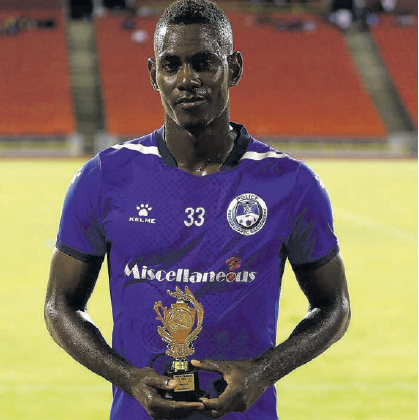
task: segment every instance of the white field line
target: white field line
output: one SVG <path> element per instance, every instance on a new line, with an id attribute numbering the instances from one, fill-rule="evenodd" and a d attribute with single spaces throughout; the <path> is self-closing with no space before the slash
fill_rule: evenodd
<path id="1" fill-rule="evenodd" d="M 96 393 L 100 393 L 107 392 L 111 393 L 111 388 L 107 389 L 100 385 L 85 385 L 81 386 L 79 383 L 77 386 L 75 384 L 39 383 L 13 383 L 8 384 L 0 384 L 0 394 L 8 393 L 12 392 L 17 393 L 29 393 L 34 392 L 53 391 L 59 393 L 65 393 L 72 392 L 79 393 L 81 389 L 83 392 Z"/>
<path id="2" fill-rule="evenodd" d="M 394 382 L 372 383 L 352 381 L 345 382 L 321 383 L 311 385 L 298 383 L 282 385 L 279 383 L 278 388 L 281 389 L 281 388 L 307 390 L 313 391 L 330 390 L 343 390 L 347 389 L 358 390 L 363 390 L 367 391 L 378 390 L 395 389 L 400 390 L 413 391 L 417 392 L 418 387 L 416 383 L 406 382 L 400 382 L 402 381 Z"/>
<path id="3" fill-rule="evenodd" d="M 364 227 L 370 229 L 378 231 L 401 240 L 417 243 L 418 239 L 417 233 L 407 231 L 391 225 L 386 223 L 379 222 L 373 219 L 368 218 L 362 215 L 352 212 L 343 209 L 338 207 L 334 207 L 334 212 L 336 217 L 346 221 L 351 222 L 355 225 L 360 227 Z"/>

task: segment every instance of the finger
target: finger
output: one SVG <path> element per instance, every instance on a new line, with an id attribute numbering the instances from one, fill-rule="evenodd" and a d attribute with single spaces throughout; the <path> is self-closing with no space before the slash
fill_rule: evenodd
<path id="1" fill-rule="evenodd" d="M 205 410 L 205 412 L 201 413 L 207 417 L 212 418 L 217 418 L 221 417 L 225 414 L 227 414 L 216 410 Z"/>
<path id="2" fill-rule="evenodd" d="M 191 360 L 192 365 L 201 369 L 218 373 L 222 374 L 224 373 L 222 369 L 221 364 L 222 362 L 209 359 L 202 360 L 202 361 L 197 360 L 193 359 L 195 360 Z"/>
<path id="3" fill-rule="evenodd" d="M 177 386 L 178 382 L 170 377 L 159 375 L 158 374 L 154 372 L 144 378 L 144 383 L 149 386 L 160 389 L 167 390 L 171 390 L 175 388 Z"/>
<path id="4" fill-rule="evenodd" d="M 217 398 L 200 398 L 205 407 L 205 409 L 211 413 L 211 416 L 215 416 L 218 417 L 223 415 L 231 411 L 235 411 L 235 408 L 240 408 L 237 405 L 239 401 L 235 396 L 236 395 L 231 388 L 227 387 L 225 391 Z"/>
<path id="5" fill-rule="evenodd" d="M 205 407 L 205 409 L 209 411 L 214 410 L 218 411 L 221 410 L 221 406 L 220 403 L 219 398 L 214 398 L 210 399 L 206 398 L 200 398 L 200 400 L 203 404 Z"/>
<path id="6" fill-rule="evenodd" d="M 174 408 L 176 410 L 198 410 L 202 411 L 206 409 L 202 402 L 185 402 L 179 401 L 177 402 L 172 402 L 173 406 L 170 408 Z"/>
<path id="7" fill-rule="evenodd" d="M 200 399 L 203 403 L 205 408 L 205 413 L 209 416 L 213 418 L 218 418 L 222 416 L 227 413 L 227 411 L 223 410 L 220 405 L 218 398 L 214 399 L 208 399 L 202 398 Z"/>
<path id="8" fill-rule="evenodd" d="M 205 410 L 205 407 L 203 403 L 198 401 L 197 402 L 175 401 L 165 399 L 160 397 L 161 398 L 157 398 L 153 401 L 153 405 L 158 405 L 158 408 L 162 408 L 174 412 L 184 410 Z"/>
<path id="9" fill-rule="evenodd" d="M 210 416 L 214 418 L 219 418 L 223 416 L 223 415 L 227 413 L 216 410 L 211 410 L 210 412 Z"/>

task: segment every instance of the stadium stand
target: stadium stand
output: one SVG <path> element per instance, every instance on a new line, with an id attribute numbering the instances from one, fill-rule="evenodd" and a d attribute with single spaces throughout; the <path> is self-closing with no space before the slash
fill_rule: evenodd
<path id="1" fill-rule="evenodd" d="M 418 75 L 417 71 L 418 61 L 418 35 L 417 16 L 412 18 L 413 20 L 411 25 L 401 25 L 397 23 L 399 18 L 395 16 L 386 15 L 379 18 L 379 24 L 372 28 L 372 35 L 380 54 L 389 73 L 412 122 L 417 130 L 418 124 Z"/>
<path id="2" fill-rule="evenodd" d="M 393 13 L 399 14 L 406 13 L 416 14 L 417 16 L 418 10 L 418 2 L 415 0 L 396 0 L 392 2 L 387 2 L 387 4 L 393 7 Z M 379 9 L 383 10 L 383 4 L 386 0 L 364 0 L 364 6 L 366 10 L 373 11 L 377 12 Z"/>
<path id="3" fill-rule="evenodd" d="M 55 26 L 48 28 L 41 28 L 21 30 L 14 35 L 0 35 L 0 90 L 2 94 L 2 99 L 0 103 L 0 136 L 31 136 L 35 135 L 50 136 L 65 135 L 75 132 L 75 123 L 73 115 L 69 76 L 68 62 L 63 13 L 59 9 L 23 10 L 1 10 L 0 11 L 0 23 L 12 17 L 22 17 L 39 20 L 45 19 L 55 22 Z"/>
<path id="4" fill-rule="evenodd" d="M 106 131 L 111 134 L 125 136 L 135 135 L 149 132 L 162 124 L 163 116 L 158 94 L 151 89 L 147 68 L 147 58 L 153 55 L 152 39 L 156 18 L 135 18 L 136 30 L 144 31 L 143 35 L 149 37 L 143 42 L 134 42 L 132 38 L 134 31 L 121 28 L 127 16 L 104 16 L 96 18 L 97 49 L 101 80 L 105 119 Z"/>
<path id="5" fill-rule="evenodd" d="M 0 9 L 12 10 L 16 10 L 18 9 L 22 10 L 43 9 L 61 9 L 63 6 L 63 0 L 0 0 Z"/>
<path id="6" fill-rule="evenodd" d="M 383 139 L 386 134 L 386 129 L 357 73 L 341 33 L 314 15 L 308 14 L 303 15 L 275 14 L 262 21 L 249 13 L 233 12 L 229 14 L 235 31 L 235 47 L 244 54 L 244 75 L 239 87 L 231 90 L 232 102 L 232 121 L 245 122 L 253 135 L 270 138 L 306 137 L 315 138 Z M 152 38 L 156 17 L 135 18 L 135 26 L 132 30 L 122 29 L 127 16 L 103 16 L 96 19 L 97 43 L 107 132 L 115 135 L 126 136 L 143 134 L 162 124 L 163 116 L 158 94 L 151 90 L 146 64 L 147 58 L 153 55 Z M 133 42 L 137 30 L 142 31 L 141 42 Z M 305 30 L 299 30 L 301 21 L 308 23 Z M 284 21 L 289 22 L 288 29 L 284 31 Z"/>
<path id="7" fill-rule="evenodd" d="M 236 48 L 244 53 L 245 70 L 240 88 L 232 92 L 232 100 L 234 104 L 232 117 L 245 120 L 252 132 L 271 137 L 303 136 L 330 138 L 342 137 L 358 139 L 375 138 L 383 138 L 386 133 L 384 125 L 379 116 L 358 75 L 342 34 L 329 25 L 313 15 L 297 15 L 299 20 L 313 22 L 314 26 L 311 31 L 289 31 L 279 30 L 271 25 L 257 25 L 252 15 L 244 16 L 236 14 L 231 17 L 236 37 Z M 275 15 L 277 19 L 291 20 L 290 15 Z"/>

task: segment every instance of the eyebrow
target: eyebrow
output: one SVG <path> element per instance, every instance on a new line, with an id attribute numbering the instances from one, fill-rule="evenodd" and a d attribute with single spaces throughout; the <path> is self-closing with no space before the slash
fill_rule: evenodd
<path id="1" fill-rule="evenodd" d="M 166 53 L 162 53 L 158 55 L 158 59 L 161 60 L 169 60 L 174 59 L 179 57 L 173 54 Z"/>
<path id="2" fill-rule="evenodd" d="M 193 54 L 191 58 L 196 58 L 205 57 L 203 58 L 210 57 L 219 57 L 216 53 L 208 51 L 201 51 L 194 54 Z M 158 59 L 161 60 L 168 60 L 166 61 L 175 60 L 179 58 L 179 56 L 178 55 L 165 52 L 164 52 L 160 54 L 159 53 Z"/>

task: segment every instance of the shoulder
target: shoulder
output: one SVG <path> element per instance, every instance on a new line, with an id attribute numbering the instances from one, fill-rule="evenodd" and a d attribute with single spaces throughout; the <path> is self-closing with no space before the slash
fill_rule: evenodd
<path id="1" fill-rule="evenodd" d="M 276 174 L 292 173 L 296 175 L 302 162 L 301 160 L 296 159 L 272 146 L 250 137 L 248 148 L 241 158 L 241 164 L 250 165 L 265 169 L 272 169 Z"/>
<path id="2" fill-rule="evenodd" d="M 105 149 L 99 153 L 100 161 L 109 161 L 107 160 L 117 161 L 119 160 L 124 161 L 139 155 L 155 155 L 159 156 L 159 151 L 156 142 L 155 135 L 155 131 L 146 135 L 120 143 L 116 144 Z"/>
<path id="3" fill-rule="evenodd" d="M 320 178 L 307 163 L 302 160 L 293 157 L 281 151 L 270 145 L 255 139 L 250 136 L 250 140 L 246 151 L 241 158 L 241 164 L 245 170 L 249 169 L 268 176 L 272 176 L 280 182 L 286 182 L 289 187 L 293 190 L 297 190 L 299 194 L 303 190 L 325 190 L 325 187 Z"/>
<path id="4" fill-rule="evenodd" d="M 132 156 L 137 153 L 145 155 L 151 154 L 152 155 L 159 155 L 159 151 L 156 143 L 155 136 L 155 132 L 153 132 L 148 134 L 141 137 L 126 141 L 112 146 L 104 150 L 102 153 L 103 156 L 116 156 L 121 157 L 125 155 L 128 156 Z"/>
<path id="5" fill-rule="evenodd" d="M 138 162 L 138 159 L 143 160 L 150 160 L 153 156 L 160 159 L 160 155 L 155 138 L 155 131 L 146 135 L 111 146 L 98 153 L 98 160 L 99 160 L 102 172 L 106 174 L 110 173 L 114 173 L 128 167 L 131 162 Z"/>
<path id="6" fill-rule="evenodd" d="M 299 187 L 303 189 L 312 189 L 325 192 L 326 190 L 325 186 L 317 173 L 308 165 L 303 161 L 299 161 L 299 164 L 297 172 L 296 187 Z"/>

